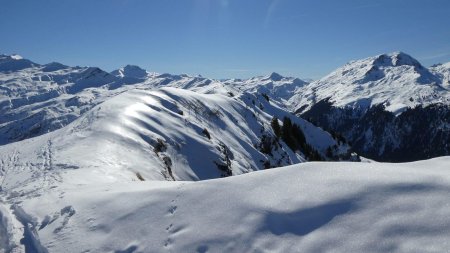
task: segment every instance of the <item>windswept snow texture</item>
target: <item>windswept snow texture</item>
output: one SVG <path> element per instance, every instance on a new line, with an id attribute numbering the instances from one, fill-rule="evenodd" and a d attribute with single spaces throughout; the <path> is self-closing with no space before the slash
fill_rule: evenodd
<path id="1" fill-rule="evenodd" d="M 69 169 L 58 171 L 51 169 L 41 169 L 30 182 L 2 190 L 0 231 L 1 235 L 0 248 L 4 252 L 447 252 L 450 248 L 450 210 L 448 206 L 450 199 L 450 156 L 431 160 L 402 164 L 362 163 L 305 163 L 278 169 L 262 171 L 234 177 L 196 182 L 123 181 L 112 184 L 109 180 L 115 176 L 85 170 Z M 9 168 L 8 181 L 21 180 L 30 164 L 20 162 Z"/>
<path id="2" fill-rule="evenodd" d="M 134 90 L 124 92 L 96 106 L 66 127 L 41 136 L 5 145 L 0 147 L 0 156 L 7 162 L 18 149 L 23 155 L 19 160 L 29 170 L 54 170 L 77 169 L 96 172 L 114 181 L 116 178 L 154 180 L 201 180 L 241 174 L 270 167 L 279 167 L 304 162 L 308 158 L 301 152 L 294 152 L 282 141 L 277 141 L 270 125 L 273 115 L 279 118 L 290 117 L 303 130 L 307 142 L 324 157 L 328 148 L 332 146 L 336 155 L 349 156 L 349 146 L 338 142 L 328 133 L 299 118 L 293 116 L 276 106 L 269 103 L 265 98 L 244 92 L 239 98 L 216 94 L 204 94 L 177 88 L 167 87 L 152 91 Z M 261 148 L 263 136 L 272 136 L 273 144 L 268 152 L 262 152 Z M 11 187 L 31 179 L 25 174 L 19 182 L 6 181 L 5 186 Z"/>

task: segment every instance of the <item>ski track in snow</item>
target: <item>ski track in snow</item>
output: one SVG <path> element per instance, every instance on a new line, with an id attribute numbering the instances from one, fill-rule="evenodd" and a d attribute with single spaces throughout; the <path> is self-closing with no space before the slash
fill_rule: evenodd
<path id="1" fill-rule="evenodd" d="M 54 151 L 52 147 L 52 141 L 48 140 L 46 144 L 43 148 L 42 155 L 42 165 L 40 173 L 41 173 L 42 181 L 42 187 L 45 189 L 54 188 L 56 187 L 54 183 L 63 181 L 62 180 L 58 170 L 55 167 L 53 163 L 54 158 Z"/>
<path id="2" fill-rule="evenodd" d="M 7 157 L 0 160 L 1 183 L 0 192 L 0 202 L 2 206 L 0 210 L 0 252 L 10 253 L 19 252 L 31 253 L 33 252 L 44 253 L 49 252 L 40 242 L 38 231 L 61 217 L 61 225 L 56 228 L 54 232 L 57 233 L 66 227 L 70 218 L 76 211 L 70 206 L 63 208 L 59 214 L 54 214 L 51 219 L 44 219 L 40 225 L 36 219 L 29 215 L 20 207 L 20 203 L 25 199 L 29 199 L 40 196 L 50 190 L 56 190 L 57 186 L 56 183 L 61 182 L 62 178 L 53 165 L 54 152 L 52 146 L 52 141 L 48 140 L 41 150 L 37 157 L 40 162 L 36 163 L 28 162 L 21 162 L 20 153 L 15 149 Z M 28 177 L 24 181 L 14 183 L 8 182 L 10 175 L 15 173 L 23 173 L 24 177 Z M 15 235 L 10 233 L 21 233 L 23 238 L 13 238 Z M 20 185 L 27 185 L 31 186 L 17 190 Z M 60 198 L 63 197 L 63 192 L 59 191 Z M 16 223 L 15 227 L 12 223 Z"/>
<path id="3" fill-rule="evenodd" d="M 5 159 L 1 159 L 0 162 L 1 181 L 0 188 L 0 248 L 0 252 L 13 252 L 15 246 L 12 239 L 11 228 L 12 225 L 10 224 L 12 216 L 11 209 L 11 205 L 7 203 L 7 199 L 9 198 L 5 183 L 9 173 L 14 170 L 17 165 L 18 161 L 18 152 L 16 149 Z"/>

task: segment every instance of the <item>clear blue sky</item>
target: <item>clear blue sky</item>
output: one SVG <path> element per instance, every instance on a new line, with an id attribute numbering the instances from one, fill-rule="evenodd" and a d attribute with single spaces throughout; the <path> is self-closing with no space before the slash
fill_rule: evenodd
<path id="1" fill-rule="evenodd" d="M 247 77 L 275 72 L 288 76 L 319 78 L 349 61 L 387 52 L 402 51 L 410 54 L 426 65 L 450 61 L 450 0 L 201 0 L 0 0 L 0 53 L 16 53 L 39 63 L 58 61 L 69 65 L 98 66 L 109 71 L 127 64 L 138 65 L 150 71 L 176 73 L 200 74 L 213 78 L 236 77 Z"/>

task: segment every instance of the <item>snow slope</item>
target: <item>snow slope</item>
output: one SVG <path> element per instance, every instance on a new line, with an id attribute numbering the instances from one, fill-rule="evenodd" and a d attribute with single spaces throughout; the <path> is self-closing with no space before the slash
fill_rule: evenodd
<path id="1" fill-rule="evenodd" d="M 398 52 L 399 53 L 384 54 L 356 61 L 351 62 L 340 68 L 334 71 L 325 77 L 309 84 L 298 90 L 296 94 L 290 98 L 289 104 L 294 111 L 301 112 L 306 111 L 317 102 L 329 98 L 333 106 L 338 107 L 347 107 L 363 111 L 372 106 L 381 104 L 385 105 L 386 110 L 398 115 L 407 109 L 408 107 L 413 108 L 419 105 L 424 106 L 437 103 L 450 104 L 450 92 L 443 83 L 442 77 L 433 73 L 428 69 L 424 67 L 416 60 L 410 56 L 404 53 Z"/>
<path id="2" fill-rule="evenodd" d="M 88 111 L 68 126 L 41 136 L 5 145 L 0 147 L 0 159 L 7 160 L 17 150 L 21 151 L 20 162 L 28 164 L 28 170 L 47 168 L 59 170 L 80 168 L 87 171 L 129 180 L 139 177 L 149 180 L 199 180 L 240 174 L 265 168 L 289 165 L 305 161 L 307 157 L 300 152 L 295 153 L 281 141 L 276 141 L 270 122 L 275 115 L 279 118 L 291 117 L 293 122 L 300 126 L 309 144 L 325 157 L 326 149 L 336 147 L 336 155 L 346 155 L 349 151 L 348 145 L 336 141 L 326 132 L 299 118 L 293 116 L 263 98 L 247 93 L 242 93 L 242 98 L 230 97 L 219 94 L 204 94 L 177 88 L 167 87 L 151 91 L 143 90 L 132 90 L 122 93 L 107 100 Z M 271 137 L 274 142 L 270 149 L 270 153 L 260 151 L 263 136 Z M 5 181 L 6 186 L 14 187 L 15 182 Z M 44 158 L 51 153 L 51 159 Z"/>
<path id="3" fill-rule="evenodd" d="M 431 160 L 402 164 L 364 163 L 307 163 L 220 179 L 195 182 L 177 182 L 139 181 L 110 183 L 106 175 L 90 183 L 84 170 L 67 170 L 59 174 L 48 173 L 48 177 L 38 177 L 32 182 L 12 191 L 2 191 L 2 202 L 0 208 L 0 248 L 5 252 L 344 252 L 447 252 L 450 248 L 450 210 L 448 206 L 450 199 L 450 156 Z M 55 177 L 50 190 L 39 186 L 53 180 L 51 174 Z M 9 172 L 20 178 L 21 169 L 15 167 Z"/>

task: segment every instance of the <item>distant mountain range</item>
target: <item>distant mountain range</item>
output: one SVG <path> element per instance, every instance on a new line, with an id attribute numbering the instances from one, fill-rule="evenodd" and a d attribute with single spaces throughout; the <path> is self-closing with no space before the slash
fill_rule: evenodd
<path id="1" fill-rule="evenodd" d="M 277 117 L 281 125 L 284 117 L 288 117 L 301 126 L 309 145 L 325 160 L 349 159 L 351 150 L 338 147 L 346 144 L 352 151 L 369 158 L 382 161 L 409 161 L 450 154 L 450 119 L 449 115 L 450 93 L 450 63 L 426 68 L 409 55 L 401 52 L 381 55 L 348 63 L 325 77 L 310 83 L 297 78 L 284 77 L 276 73 L 244 80 L 237 79 L 217 80 L 195 76 L 151 73 L 137 66 L 129 65 L 109 73 L 95 67 L 70 67 L 60 63 L 38 64 L 17 55 L 0 55 L 0 144 L 4 145 L 37 136 L 63 128 L 81 117 L 92 114 L 94 110 L 103 110 L 102 104 L 131 96 L 136 98 L 120 108 L 130 106 L 147 96 L 158 96 L 161 92 L 171 94 L 172 100 L 162 96 L 158 100 L 164 101 L 157 110 L 153 104 L 147 110 L 163 111 L 168 103 L 184 106 L 184 112 L 194 110 L 187 104 L 203 103 L 205 94 L 212 101 L 221 101 L 226 96 L 230 102 L 207 109 L 219 111 L 221 115 L 229 115 L 228 108 L 244 107 L 244 111 L 236 110 L 230 117 L 235 119 L 240 118 L 242 122 L 228 123 L 229 130 L 244 124 L 248 146 L 260 153 L 256 147 L 262 144 L 262 136 L 275 137 L 271 124 L 272 118 Z M 298 156 L 284 155 L 282 160 L 265 154 L 239 169 L 239 173 L 268 166 L 272 167 L 310 159 L 301 150 Z M 323 143 L 314 140 L 310 136 L 315 124 L 331 133 L 332 137 Z M 199 128 L 218 127 L 207 119 L 202 119 Z M 252 124 L 246 114 L 251 112 L 256 121 Z M 158 138 L 165 139 L 167 133 L 159 133 Z M 325 137 L 330 135 L 318 128 L 314 132 L 323 132 Z M 192 99 L 184 105 L 179 102 Z M 115 111 L 117 118 L 123 112 Z M 177 131 L 184 132 L 184 126 Z M 163 117 L 173 117 L 168 113 Z M 234 136 L 235 141 L 242 137 Z M 190 117 L 181 115 L 185 120 Z M 250 130 L 252 137 L 247 136 Z"/>

